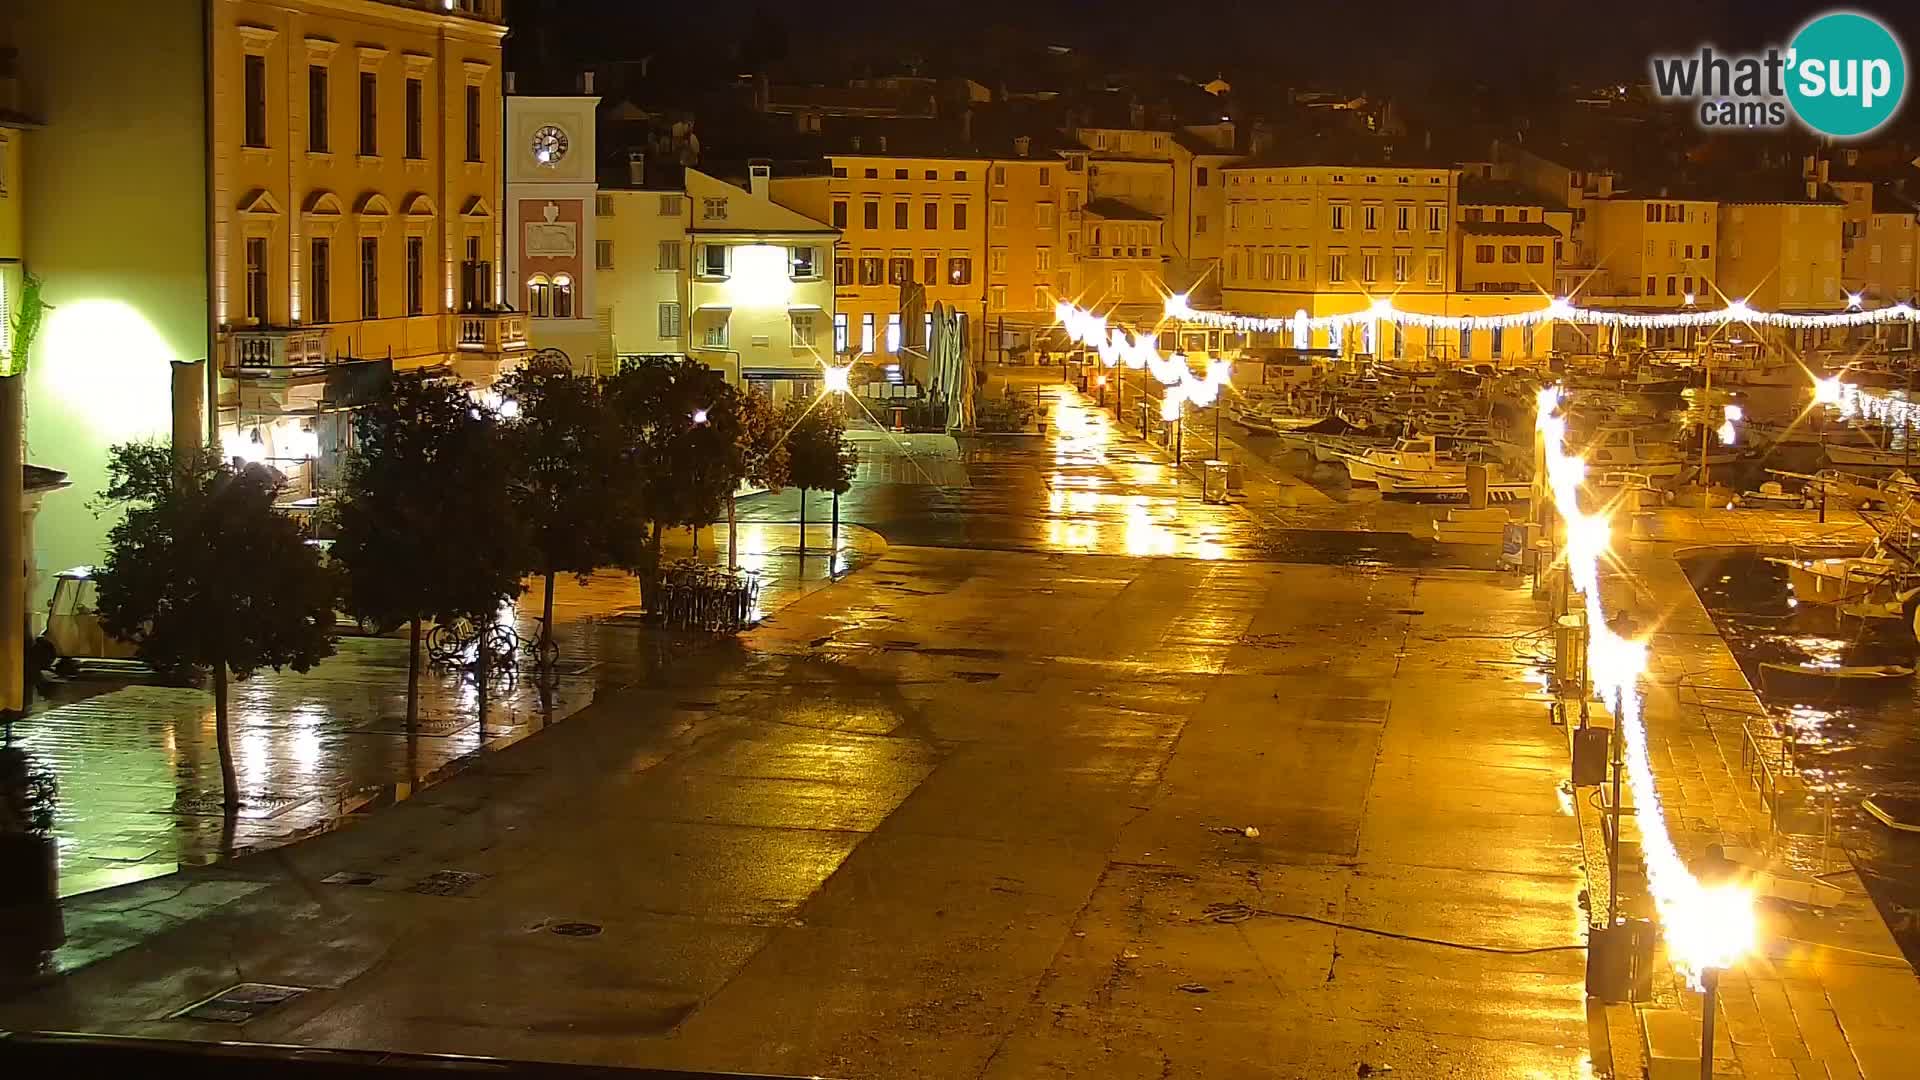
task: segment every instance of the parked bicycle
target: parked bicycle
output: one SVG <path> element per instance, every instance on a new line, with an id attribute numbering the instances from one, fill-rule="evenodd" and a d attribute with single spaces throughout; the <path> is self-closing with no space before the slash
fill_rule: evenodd
<path id="1" fill-rule="evenodd" d="M 669 628 L 712 633 L 733 633 L 752 625 L 758 614 L 761 583 L 758 572 L 726 569 L 691 560 L 679 560 L 664 568 L 661 576 L 657 611 Z"/>

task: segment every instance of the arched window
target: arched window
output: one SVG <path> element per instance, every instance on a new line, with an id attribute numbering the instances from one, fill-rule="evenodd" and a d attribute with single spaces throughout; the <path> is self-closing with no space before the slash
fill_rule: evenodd
<path id="1" fill-rule="evenodd" d="M 535 275 L 528 280 L 528 314 L 532 317 L 542 318 L 551 316 L 553 303 L 553 285 L 545 275 Z"/>
<path id="2" fill-rule="evenodd" d="M 552 285 L 552 318 L 573 319 L 574 301 L 572 277 L 566 274 L 559 274 L 554 277 Z"/>

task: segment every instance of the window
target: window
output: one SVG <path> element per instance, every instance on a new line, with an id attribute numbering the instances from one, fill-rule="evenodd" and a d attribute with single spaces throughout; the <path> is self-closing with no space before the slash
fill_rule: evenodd
<path id="1" fill-rule="evenodd" d="M 997 247 L 990 250 L 990 273 L 997 274 L 1006 274 L 1008 261 L 1006 248 Z"/>
<path id="2" fill-rule="evenodd" d="M 835 354 L 841 354 L 848 351 L 848 342 L 849 330 L 848 317 L 846 313 L 836 313 L 833 318 L 834 332 L 833 347 Z"/>
<path id="3" fill-rule="evenodd" d="M 854 283 L 853 263 L 852 258 L 843 256 L 835 258 L 835 286 L 848 286 Z"/>
<path id="4" fill-rule="evenodd" d="M 1330 282 L 1338 283 L 1345 281 L 1345 254 L 1330 254 L 1328 260 L 1328 278 Z"/>
<path id="5" fill-rule="evenodd" d="M 1670 275 L 1666 278 L 1666 295 L 1670 297 L 1678 295 L 1678 285 L 1676 276 Z"/>
<path id="6" fill-rule="evenodd" d="M 553 280 L 553 318 L 569 319 L 574 317 L 573 279 L 567 274 L 558 274 Z"/>
<path id="7" fill-rule="evenodd" d="M 1473 355 L 1473 331 L 1469 328 L 1462 327 L 1459 332 L 1459 356 L 1462 360 L 1471 359 Z"/>
<path id="8" fill-rule="evenodd" d="M 1005 310 L 1007 306 L 1007 287 L 1002 285 L 995 285 L 990 287 L 989 307 L 994 310 Z"/>
<path id="9" fill-rule="evenodd" d="M 535 275 L 528 280 L 528 313 L 531 317 L 543 318 L 551 316 L 552 293 L 551 281 L 544 275 Z"/>
<path id="10" fill-rule="evenodd" d="M 866 201 L 863 206 L 863 227 L 867 229 L 879 229 L 879 203 L 875 201 Z"/>
<path id="11" fill-rule="evenodd" d="M 1647 276 L 1645 283 L 1645 290 L 1644 295 L 1649 296 L 1654 296 L 1658 294 L 1657 282 L 1657 278 L 1653 276 Z"/>
<path id="12" fill-rule="evenodd" d="M 990 223 L 993 227 L 1000 228 L 1006 227 L 1008 219 L 1007 214 L 1007 203 L 1003 201 L 995 201 L 990 204 Z"/>
<path id="13" fill-rule="evenodd" d="M 1427 229 L 1431 232 L 1443 232 L 1446 228 L 1446 211 L 1443 205 L 1429 204 L 1427 208 Z"/>
<path id="14" fill-rule="evenodd" d="M 314 153 L 328 153 L 330 148 L 329 113 L 329 69 L 323 65 L 309 65 L 309 97 L 308 110 L 309 136 L 308 151 Z"/>
<path id="15" fill-rule="evenodd" d="M 1475 249 L 1475 261 L 1479 264 L 1492 264 L 1495 260 L 1495 246 L 1490 244 L 1478 244 Z"/>
<path id="16" fill-rule="evenodd" d="M 1401 204 L 1396 207 L 1396 230 L 1400 232 L 1411 232 L 1412 210 L 1411 205 Z"/>
<path id="17" fill-rule="evenodd" d="M 663 240 L 658 242 L 657 255 L 657 269 L 664 270 L 679 271 L 682 266 L 682 247 L 680 242 L 676 240 Z"/>
<path id="18" fill-rule="evenodd" d="M 790 248 L 790 275 L 795 280 L 813 280 L 819 278 L 819 269 L 816 257 L 816 249 L 811 246 L 796 246 Z"/>
<path id="19" fill-rule="evenodd" d="M 861 321 L 860 353 L 869 354 L 874 351 L 875 339 L 875 319 L 873 313 L 862 313 Z"/>
<path id="20" fill-rule="evenodd" d="M 309 293 L 307 309 L 309 322 L 326 323 L 331 321 L 330 288 L 330 238 L 316 237 L 311 240 L 307 280 Z"/>
<path id="21" fill-rule="evenodd" d="M 1650 223 L 1660 221 L 1660 209 L 1657 203 L 1648 203 L 1645 208 L 1645 220 Z"/>
<path id="22" fill-rule="evenodd" d="M 815 313 L 795 311 L 790 313 L 791 331 L 791 344 L 795 347 L 804 347 L 811 348 L 815 343 Z"/>
<path id="23" fill-rule="evenodd" d="M 887 268 L 888 284 L 897 285 L 911 283 L 913 267 L 911 256 L 896 256 L 888 259 Z"/>
<path id="24" fill-rule="evenodd" d="M 932 325 L 932 313 L 924 313 L 922 319 L 922 335 L 920 339 L 922 345 L 926 346 L 931 344 L 933 326 Z"/>
<path id="25" fill-rule="evenodd" d="M 1688 259 L 1694 259 L 1694 244 L 1687 244 L 1684 248 L 1684 257 Z"/>
<path id="26" fill-rule="evenodd" d="M 1345 230 L 1347 205 L 1340 203 L 1332 203 L 1330 207 L 1330 228 L 1336 231 Z"/>
<path id="27" fill-rule="evenodd" d="M 1377 263 L 1377 256 L 1372 253 L 1366 253 L 1362 255 L 1361 272 L 1361 281 L 1370 283 L 1376 281 Z"/>
<path id="28" fill-rule="evenodd" d="M 1051 185 L 1051 168 L 1042 166 L 1038 171 L 1038 185 L 1043 188 L 1047 187 Z"/>
<path id="29" fill-rule="evenodd" d="M 1367 231 L 1375 231 L 1378 227 L 1378 207 L 1374 205 L 1365 205 L 1363 209 L 1363 228 Z"/>
<path id="30" fill-rule="evenodd" d="M 1429 284 L 1441 284 L 1443 277 L 1443 258 L 1440 254 L 1429 253 L 1426 258 L 1426 279 Z"/>
<path id="31" fill-rule="evenodd" d="M 702 276 L 710 278 L 725 278 L 728 273 L 728 247 L 720 244 L 706 244 L 701 247 L 702 255 L 700 270 Z"/>
<path id="32" fill-rule="evenodd" d="M 265 55 L 247 54 L 244 59 L 244 145 L 251 147 L 267 147 L 267 61 Z"/>
<path id="33" fill-rule="evenodd" d="M 595 195 L 595 212 L 597 217 L 611 217 L 615 215 L 614 201 L 612 195 L 603 193 Z"/>
<path id="34" fill-rule="evenodd" d="M 708 197 L 702 199 L 702 219 L 708 221 L 727 221 L 728 213 L 727 206 L 728 200 L 724 197 Z"/>
<path id="35" fill-rule="evenodd" d="M 1545 252 L 1544 245 L 1538 244 L 1527 245 L 1526 252 L 1526 262 L 1530 264 L 1542 264 L 1545 260 Z"/>
<path id="36" fill-rule="evenodd" d="M 963 170 L 957 170 L 952 173 L 952 180 L 962 182 L 968 180 L 968 173 Z"/>
<path id="37" fill-rule="evenodd" d="M 1054 204 L 1050 202 L 1044 202 L 1036 205 L 1035 210 L 1035 219 L 1036 227 L 1043 229 L 1052 229 L 1055 224 Z"/>
<path id="38" fill-rule="evenodd" d="M 1408 281 L 1410 276 L 1410 266 L 1411 258 L 1409 254 L 1397 253 L 1393 257 L 1393 282 L 1398 283 L 1404 283 Z"/>
<path id="39" fill-rule="evenodd" d="M 1204 166 L 1197 166 L 1195 174 L 1195 186 L 1202 188 L 1208 187 L 1210 183 L 1210 171 L 1208 167 Z"/>
<path id="40" fill-rule="evenodd" d="M 894 204 L 894 229 L 907 229 L 909 225 L 909 216 L 910 204 L 905 201 L 899 201 Z"/>
<path id="41" fill-rule="evenodd" d="M 971 261 L 969 257 L 949 257 L 948 262 L 948 282 L 957 285 L 963 285 L 971 283 Z"/>
<path id="42" fill-rule="evenodd" d="M 359 80 L 359 155 L 364 156 L 377 156 L 379 152 L 377 125 L 378 118 L 377 101 L 377 73 L 362 71 Z"/>
<path id="43" fill-rule="evenodd" d="M 1465 208 L 1463 211 L 1463 220 L 1470 222 L 1480 222 L 1484 220 L 1484 210 L 1481 208 Z"/>
<path id="44" fill-rule="evenodd" d="M 480 237 L 470 235 L 466 240 L 466 256 L 462 266 L 462 298 L 463 310 L 477 310 L 491 291 L 492 272 L 490 262 L 481 260 Z"/>
<path id="45" fill-rule="evenodd" d="M 833 202 L 831 222 L 835 228 L 846 229 L 848 220 L 848 203 L 843 200 L 837 200 Z"/>
<path id="46" fill-rule="evenodd" d="M 864 178 L 871 179 L 876 179 L 878 176 L 878 170 L 874 168 L 868 168 L 864 170 Z"/>
<path id="47" fill-rule="evenodd" d="M 1678 241 L 1670 240 L 1668 244 L 1668 257 L 1673 258 L 1678 256 Z"/>
<path id="48" fill-rule="evenodd" d="M 1517 264 L 1521 262 L 1521 245 L 1503 245 L 1501 252 L 1501 262 L 1508 264 Z"/>
<path id="49" fill-rule="evenodd" d="M 410 315 L 420 315 L 424 310 L 425 254 L 423 237 L 408 236 L 404 248 L 406 267 L 406 312 Z"/>
<path id="50" fill-rule="evenodd" d="M 929 169 L 924 171 L 924 179 L 931 181 L 939 179 L 937 170 Z"/>
<path id="51" fill-rule="evenodd" d="M 967 226 L 967 204 L 963 202 L 956 202 L 953 206 L 953 229 L 958 230 L 964 230 Z"/>
<path id="52" fill-rule="evenodd" d="M 939 284 L 938 256 L 934 255 L 925 255 L 922 261 L 923 274 L 920 280 L 924 284 Z"/>
<path id="53" fill-rule="evenodd" d="M 1205 235 L 1207 231 L 1208 220 L 1206 214 L 1195 214 L 1195 235 Z"/>
<path id="54" fill-rule="evenodd" d="M 703 346 L 707 348 L 725 349 L 728 345 L 729 337 L 729 318 L 723 314 L 706 324 L 703 331 Z"/>
<path id="55" fill-rule="evenodd" d="M 862 256 L 859 262 L 860 284 L 864 286 L 875 286 L 883 283 L 883 260 L 878 256 Z"/>
<path id="56" fill-rule="evenodd" d="M 1050 271 L 1052 267 L 1052 248 L 1043 247 L 1034 249 L 1034 268 L 1038 271 Z"/>
<path id="57" fill-rule="evenodd" d="M 405 82 L 405 157 L 412 160 L 418 160 L 424 157 L 424 102 L 422 81 L 416 78 L 408 78 Z"/>
<path id="58" fill-rule="evenodd" d="M 902 342 L 902 321 L 899 312 L 889 313 L 886 331 L 885 345 L 887 353 L 899 353 Z"/>
<path id="59" fill-rule="evenodd" d="M 1110 280 L 1110 295 L 1116 299 L 1125 297 L 1127 293 L 1127 274 L 1123 271 L 1119 271 L 1112 274 Z"/>
<path id="60" fill-rule="evenodd" d="M 903 180 L 907 179 L 909 174 L 907 169 L 899 168 L 894 171 L 894 179 L 899 180 Z"/>
<path id="61" fill-rule="evenodd" d="M 482 155 L 483 127 L 480 88 L 474 85 L 468 85 L 465 89 L 465 113 L 466 161 L 478 163 L 483 160 Z"/>
<path id="62" fill-rule="evenodd" d="M 612 269 L 614 266 L 613 241 L 608 239 L 598 239 L 596 243 L 596 269 Z"/>
<path id="63" fill-rule="evenodd" d="M 361 312 L 363 320 L 379 318 L 378 289 L 378 264 L 379 242 L 377 237 L 362 237 L 361 242 Z"/>
<path id="64" fill-rule="evenodd" d="M 938 228 L 938 202 L 928 201 L 923 204 L 923 228 L 933 230 Z"/>
<path id="65" fill-rule="evenodd" d="M 658 337 L 665 339 L 678 339 L 681 332 L 681 308 L 679 302 L 660 302 L 657 307 L 658 329 Z"/>
<path id="66" fill-rule="evenodd" d="M 1506 219 L 1506 213 L 1504 208 L 1495 208 L 1493 220 L 1496 222 L 1504 222 Z"/>
<path id="67" fill-rule="evenodd" d="M 1503 345 L 1503 328 L 1496 325 L 1490 329 L 1489 344 L 1489 354 L 1491 358 L 1497 359 L 1502 355 Z"/>
<path id="68" fill-rule="evenodd" d="M 678 216 L 682 211 L 682 205 L 681 196 L 677 194 L 663 194 L 659 198 L 658 216 Z"/>
<path id="69" fill-rule="evenodd" d="M 995 166 L 993 172 L 993 184 L 997 187 L 1002 187 L 1006 186 L 1007 178 L 1005 166 Z"/>
<path id="70" fill-rule="evenodd" d="M 263 325 L 268 322 L 268 291 L 267 240 L 263 237 L 250 237 L 245 242 L 245 268 L 246 314 L 249 319 Z"/>
<path id="71" fill-rule="evenodd" d="M 1693 279 L 1691 275 L 1682 275 L 1682 286 L 1683 296 L 1691 296 L 1694 292 Z"/>
<path id="72" fill-rule="evenodd" d="M 1705 259 L 1711 258 L 1710 249 L 1710 245 L 1703 244 L 1700 248 L 1700 258 L 1704 260 Z"/>

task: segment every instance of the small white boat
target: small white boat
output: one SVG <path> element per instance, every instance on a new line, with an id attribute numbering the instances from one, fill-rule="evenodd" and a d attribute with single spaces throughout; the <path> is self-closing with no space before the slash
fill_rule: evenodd
<path id="1" fill-rule="evenodd" d="M 1377 484 L 1382 475 L 1411 484 L 1464 484 L 1467 463 L 1443 457 L 1437 451 L 1431 436 L 1413 436 L 1397 440 L 1391 448 L 1373 448 L 1362 453 L 1336 452 L 1335 456 L 1346 465 L 1351 481 L 1358 484 Z"/>
<path id="2" fill-rule="evenodd" d="M 1389 474 L 1383 473 L 1376 477 L 1376 486 L 1384 497 L 1398 497 L 1416 500 L 1447 501 L 1464 501 L 1469 493 L 1466 483 L 1443 484 L 1423 483 L 1400 480 Z M 1532 485 L 1527 482 L 1497 482 L 1490 478 L 1486 488 L 1489 503 L 1502 503 L 1530 499 Z"/>
<path id="3" fill-rule="evenodd" d="M 1739 493 L 1736 497 L 1736 504 L 1743 508 L 1785 508 L 1800 509 L 1809 508 L 1813 500 L 1806 491 L 1788 492 L 1779 481 L 1765 481 L 1756 490 Z"/>
<path id="4" fill-rule="evenodd" d="M 1910 798 L 1875 795 L 1862 800 L 1862 809 L 1883 825 L 1898 832 L 1920 835 L 1920 802 Z"/>
<path id="5" fill-rule="evenodd" d="M 1851 666 L 1812 664 L 1786 664 L 1764 662 L 1759 665 L 1762 683 L 1781 689 L 1868 690 L 1889 686 L 1913 677 L 1915 669 L 1907 666 L 1891 665 L 1873 665 Z"/>
<path id="6" fill-rule="evenodd" d="M 1903 560 L 1870 552 L 1864 555 L 1849 557 L 1807 558 L 1770 557 L 1765 560 L 1786 569 L 1794 601 L 1800 604 L 1835 605 L 1886 602 L 1913 571 Z"/>
<path id="7" fill-rule="evenodd" d="M 1823 447 L 1827 460 L 1834 465 L 1878 468 L 1907 467 L 1915 464 L 1913 452 L 1905 449 L 1897 450 L 1840 445 L 1826 442 Z"/>
<path id="8" fill-rule="evenodd" d="M 1653 479 L 1669 479 L 1677 476 L 1690 465 L 1671 444 L 1646 436 L 1639 427 L 1628 426 L 1601 427 L 1580 451 L 1590 469 L 1639 473 Z"/>

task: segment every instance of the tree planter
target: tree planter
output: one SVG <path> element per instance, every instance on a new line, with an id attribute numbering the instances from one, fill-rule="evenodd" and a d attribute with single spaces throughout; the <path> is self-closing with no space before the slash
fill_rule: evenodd
<path id="1" fill-rule="evenodd" d="M 42 955 L 59 947 L 65 941 L 64 922 L 59 900 L 57 843 L 54 837 L 28 833 L 0 834 L 0 974 L 18 974 L 38 967 Z"/>

